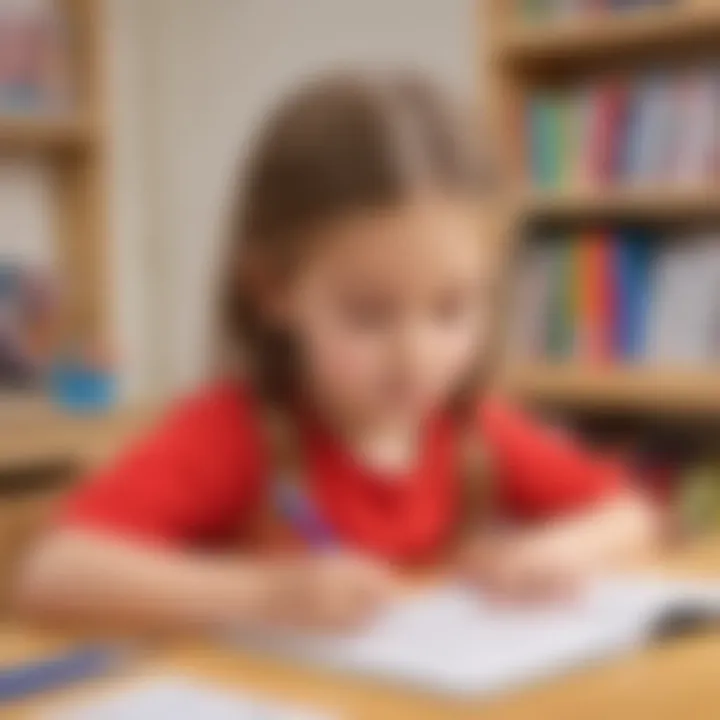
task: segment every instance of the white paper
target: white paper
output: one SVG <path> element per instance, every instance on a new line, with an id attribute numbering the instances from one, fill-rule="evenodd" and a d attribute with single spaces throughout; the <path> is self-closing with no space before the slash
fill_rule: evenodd
<path id="1" fill-rule="evenodd" d="M 303 709 L 286 706 L 238 692 L 231 692 L 195 682 L 188 678 L 169 676 L 139 683 L 105 698 L 58 713 L 54 712 L 43 716 L 43 720 L 329 720 L 329 716 L 317 714 Z"/>
<path id="2" fill-rule="evenodd" d="M 559 673 L 596 660 L 621 653 L 645 641 L 656 623 L 669 608 L 691 606 L 720 612 L 720 585 L 688 585 L 647 578 L 626 578 L 603 581 L 583 598 L 570 604 L 539 607 L 504 607 L 484 601 L 459 588 L 443 587 L 401 601 L 368 629 L 357 635 L 342 637 L 293 637 L 280 633 L 240 638 L 239 642 L 256 650 L 260 649 L 342 670 L 419 686 L 426 690 L 454 694 L 485 694 L 497 692 Z"/>

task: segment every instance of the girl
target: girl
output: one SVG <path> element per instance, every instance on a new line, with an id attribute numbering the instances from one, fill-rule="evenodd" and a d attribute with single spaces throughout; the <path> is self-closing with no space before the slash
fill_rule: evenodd
<path id="1" fill-rule="evenodd" d="M 620 471 L 535 425 L 502 401 L 486 395 L 493 312 L 492 239 L 488 229 L 493 210 L 487 167 L 470 129 L 434 89 L 418 78 L 378 79 L 346 76 L 320 79 L 293 96 L 268 120 L 253 155 L 237 212 L 223 300 L 226 371 L 219 381 L 177 407 L 156 431 L 71 498 L 58 527 L 33 553 L 20 584 L 21 603 L 38 614 L 182 626 L 267 621 L 329 627 L 364 620 L 392 595 L 396 565 L 459 558 L 466 578 L 497 594 L 521 598 L 566 593 L 588 573 L 637 551 L 649 542 L 653 528 L 647 509 L 629 490 Z M 322 546 L 321 552 L 263 552 L 288 543 Z M 206 551 L 241 547 L 240 556 Z"/>

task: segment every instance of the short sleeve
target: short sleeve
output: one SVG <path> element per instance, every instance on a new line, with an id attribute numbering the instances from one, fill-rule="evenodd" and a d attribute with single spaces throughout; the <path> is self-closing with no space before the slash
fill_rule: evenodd
<path id="1" fill-rule="evenodd" d="M 481 409 L 481 431 L 491 457 L 503 509 L 509 516 L 527 519 L 541 519 L 582 510 L 626 491 L 627 473 L 621 464 L 595 456 L 568 435 L 556 430 L 543 426 L 510 405 L 493 399 Z"/>
<path id="2" fill-rule="evenodd" d="M 182 402 L 172 410 L 156 429 L 124 453 L 115 461 L 82 484 L 70 496 L 60 515 L 60 523 L 119 534 L 134 538 L 172 545 L 189 545 L 213 542 L 238 530 L 257 498 L 262 470 L 262 448 L 249 403 L 238 389 L 222 386 Z"/>

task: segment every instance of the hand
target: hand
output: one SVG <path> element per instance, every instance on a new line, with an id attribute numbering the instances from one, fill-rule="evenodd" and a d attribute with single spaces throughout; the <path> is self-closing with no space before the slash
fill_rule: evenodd
<path id="1" fill-rule="evenodd" d="M 551 528 L 533 531 L 494 535 L 490 534 L 480 535 L 469 542 L 461 551 L 459 565 L 460 574 L 470 583 L 497 599 L 513 601 L 535 601 L 564 600 L 574 598 L 585 584 L 588 578 L 590 564 L 583 554 L 581 542 L 570 533 Z"/>
<path id="2" fill-rule="evenodd" d="M 390 567 L 357 555 L 338 552 L 276 561 L 268 570 L 266 618 L 271 623 L 316 630 L 342 630 L 354 627 L 370 619 L 395 593 L 395 583 Z"/>

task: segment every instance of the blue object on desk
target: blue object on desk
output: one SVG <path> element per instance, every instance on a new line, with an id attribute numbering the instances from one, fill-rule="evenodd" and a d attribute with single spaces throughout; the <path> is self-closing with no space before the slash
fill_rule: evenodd
<path id="1" fill-rule="evenodd" d="M 57 363 L 50 372 L 50 387 L 52 395 L 56 402 L 64 408 L 72 411 L 87 412 L 100 412 L 108 409 L 114 404 L 116 397 L 116 380 L 112 373 L 91 368 L 86 366 L 79 362 L 66 361 Z"/>
<path id="2" fill-rule="evenodd" d="M 91 645 L 36 661 L 8 667 L 0 668 L 0 704 L 16 701 L 28 696 L 45 692 L 84 680 L 100 676 L 112 670 L 127 655 L 121 648 L 104 645 Z"/>

